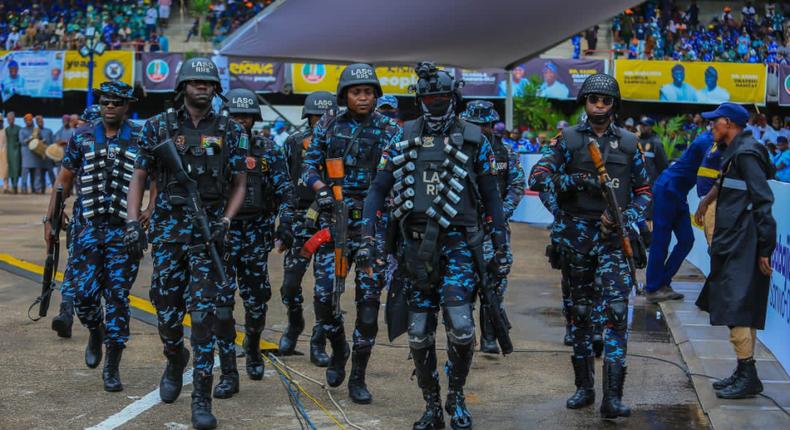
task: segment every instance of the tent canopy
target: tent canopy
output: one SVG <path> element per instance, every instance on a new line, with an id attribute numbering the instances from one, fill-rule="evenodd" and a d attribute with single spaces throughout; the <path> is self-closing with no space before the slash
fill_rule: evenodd
<path id="1" fill-rule="evenodd" d="M 606 20 L 638 1 L 632 0 L 610 0 L 602 1 L 580 0 L 388 0 L 278 0 L 227 38 L 220 50 L 222 55 L 259 57 L 274 61 L 329 63 L 365 62 L 377 65 L 408 65 L 427 60 L 446 66 L 479 69 L 487 68 L 510 69 L 545 50 L 573 34 Z"/>

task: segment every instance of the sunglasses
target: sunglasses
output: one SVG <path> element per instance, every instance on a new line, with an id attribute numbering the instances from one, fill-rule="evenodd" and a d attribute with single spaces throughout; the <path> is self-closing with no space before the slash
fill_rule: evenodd
<path id="1" fill-rule="evenodd" d="M 592 104 L 596 104 L 600 101 L 602 101 L 604 105 L 609 106 L 613 104 L 614 100 L 615 99 L 611 96 L 601 96 L 593 94 L 587 96 L 587 101 Z"/>
<path id="2" fill-rule="evenodd" d="M 428 95 L 422 96 L 422 99 L 425 104 L 431 104 L 435 102 L 444 101 L 449 101 L 451 97 L 451 95 L 447 94 L 437 94 L 433 95 Z"/>
<path id="3" fill-rule="evenodd" d="M 101 105 L 106 107 L 112 104 L 114 107 L 122 106 L 126 105 L 127 101 L 126 100 L 118 99 L 102 99 L 99 101 L 100 105 Z"/>

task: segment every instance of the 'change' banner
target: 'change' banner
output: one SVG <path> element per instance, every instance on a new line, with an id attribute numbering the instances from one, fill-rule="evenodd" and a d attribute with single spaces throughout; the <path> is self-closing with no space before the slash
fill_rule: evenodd
<path id="1" fill-rule="evenodd" d="M 779 65 L 779 80 L 778 84 L 779 86 L 778 93 L 779 105 L 790 106 L 790 65 Z"/>
<path id="2" fill-rule="evenodd" d="M 120 81 L 134 87 L 134 51 L 107 51 L 100 55 L 94 56 L 93 88 L 97 89 L 103 81 Z M 63 84 L 65 90 L 87 91 L 88 82 L 88 59 L 81 56 L 78 51 L 66 51 L 65 62 L 65 74 Z"/>
<path id="3" fill-rule="evenodd" d="M 261 61 L 255 58 L 235 57 L 228 57 L 228 70 L 230 77 L 230 89 L 245 88 L 257 92 L 266 93 L 279 92 L 282 88 L 285 82 L 285 68 L 283 63 Z"/>
<path id="4" fill-rule="evenodd" d="M 11 52 L 4 52 L 0 57 L 0 93 L 4 102 L 15 95 L 44 98 L 48 97 L 55 98 L 62 98 L 63 88 L 64 51 L 15 51 Z"/>
<path id="5" fill-rule="evenodd" d="M 156 52 L 150 53 L 146 52 L 141 55 L 143 79 L 142 80 L 143 86 L 147 92 L 170 92 L 175 90 L 176 75 L 182 63 L 184 58 L 183 54 L 177 53 L 166 53 Z"/>
<path id="6" fill-rule="evenodd" d="M 748 104 L 764 104 L 766 89 L 766 66 L 761 64 L 706 62 L 644 61 L 642 60 L 616 60 L 615 65 L 616 77 L 620 85 L 622 97 L 628 100 L 685 103 L 719 104 L 727 101 Z"/>

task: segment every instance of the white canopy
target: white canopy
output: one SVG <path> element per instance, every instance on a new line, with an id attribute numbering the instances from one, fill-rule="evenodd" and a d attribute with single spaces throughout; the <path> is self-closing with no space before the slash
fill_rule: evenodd
<path id="1" fill-rule="evenodd" d="M 408 65 L 427 60 L 441 65 L 474 69 L 493 68 L 510 69 L 574 34 L 610 18 L 625 8 L 639 2 L 633 0 L 331 0 L 278 0 L 227 38 L 220 50 L 222 55 L 259 57 L 274 61 L 329 63 L 367 62 L 376 65 Z"/>

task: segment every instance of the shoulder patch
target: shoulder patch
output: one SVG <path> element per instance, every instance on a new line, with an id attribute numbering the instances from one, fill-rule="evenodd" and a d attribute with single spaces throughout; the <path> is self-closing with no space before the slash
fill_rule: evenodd
<path id="1" fill-rule="evenodd" d="M 249 149 L 249 139 L 246 133 L 242 133 L 239 139 L 239 148 L 245 150 Z"/>

